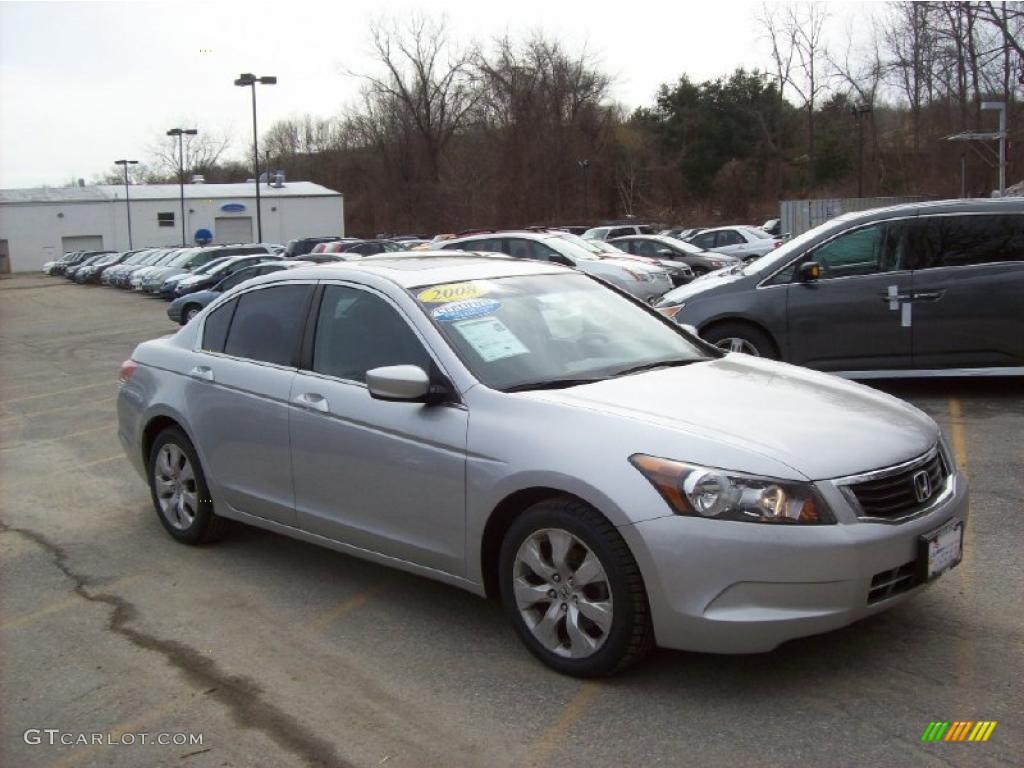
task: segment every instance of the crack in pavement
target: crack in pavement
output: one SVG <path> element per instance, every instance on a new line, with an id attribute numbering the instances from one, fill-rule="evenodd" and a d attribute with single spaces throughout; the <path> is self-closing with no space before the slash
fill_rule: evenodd
<path id="1" fill-rule="evenodd" d="M 209 696 L 228 708 L 233 720 L 241 727 L 260 731 L 280 747 L 299 758 L 306 764 L 313 767 L 350 768 L 351 764 L 338 755 L 333 745 L 310 731 L 295 718 L 262 698 L 263 691 L 257 682 L 243 675 L 232 675 L 219 668 L 211 658 L 180 642 L 156 637 L 128 625 L 139 615 L 137 609 L 128 601 L 117 595 L 89 592 L 89 578 L 77 573 L 69 566 L 65 550 L 36 531 L 11 526 L 0 520 L 0 533 L 16 533 L 30 540 L 50 555 L 56 568 L 73 583 L 73 592 L 86 601 L 105 605 L 112 609 L 107 629 L 125 638 L 139 648 L 159 653 L 193 685 L 204 690 Z"/>

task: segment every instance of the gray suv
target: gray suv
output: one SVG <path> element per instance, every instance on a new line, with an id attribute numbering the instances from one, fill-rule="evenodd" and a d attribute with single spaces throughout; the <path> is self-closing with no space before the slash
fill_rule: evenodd
<path id="1" fill-rule="evenodd" d="M 715 273 L 667 293 L 657 305 L 664 315 L 697 328 L 704 339 L 724 349 L 768 357 L 856 378 L 935 375 L 1024 374 L 1024 199 L 927 202 L 847 214 L 811 230 L 751 264 Z"/>

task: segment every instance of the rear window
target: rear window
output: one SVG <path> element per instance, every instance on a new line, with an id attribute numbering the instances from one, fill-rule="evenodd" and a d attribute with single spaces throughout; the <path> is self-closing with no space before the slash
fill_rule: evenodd
<path id="1" fill-rule="evenodd" d="M 305 319 L 305 307 L 312 287 L 304 284 L 279 286 L 251 291 L 240 297 L 224 347 L 224 352 L 230 355 L 278 365 L 290 366 L 295 364 L 299 341 Z"/>

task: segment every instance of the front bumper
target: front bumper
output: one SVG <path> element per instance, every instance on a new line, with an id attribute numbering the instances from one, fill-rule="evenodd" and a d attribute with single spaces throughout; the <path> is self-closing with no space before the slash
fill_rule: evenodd
<path id="1" fill-rule="evenodd" d="M 924 515 L 900 524 L 858 522 L 851 509 L 835 509 L 847 503 L 830 482 L 816 484 L 841 521 L 834 525 L 798 527 L 708 520 L 672 515 L 619 528 L 637 560 L 646 581 L 657 645 L 668 648 L 715 653 L 753 653 L 769 651 L 787 640 L 833 630 L 887 609 L 919 591 L 926 584 L 909 581 L 898 594 L 869 602 L 873 579 L 877 585 L 899 569 L 912 566 L 918 555 L 918 538 L 955 519 L 968 523 L 968 487 L 962 475 L 951 476 L 948 496 Z"/>

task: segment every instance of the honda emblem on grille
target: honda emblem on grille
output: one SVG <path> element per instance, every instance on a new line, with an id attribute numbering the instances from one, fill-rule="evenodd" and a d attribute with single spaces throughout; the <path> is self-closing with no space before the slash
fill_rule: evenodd
<path id="1" fill-rule="evenodd" d="M 917 501 L 923 503 L 931 496 L 932 490 L 931 481 L 927 471 L 922 470 L 915 473 L 912 478 Z"/>

